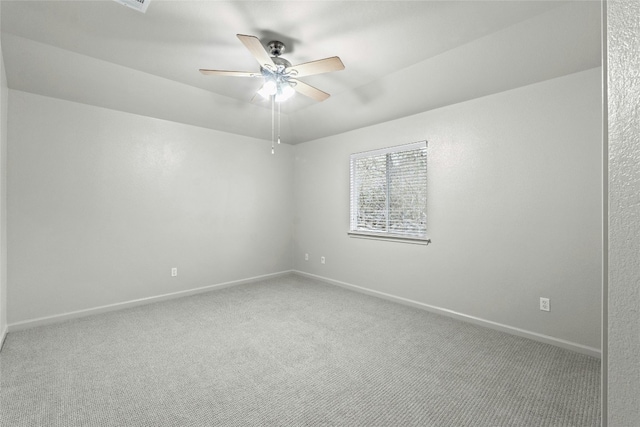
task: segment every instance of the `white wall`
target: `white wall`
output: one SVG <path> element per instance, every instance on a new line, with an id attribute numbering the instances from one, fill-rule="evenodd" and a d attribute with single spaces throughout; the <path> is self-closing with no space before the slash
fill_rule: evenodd
<path id="1" fill-rule="evenodd" d="M 8 88 L 2 51 L 0 46 L 0 347 L 7 332 L 7 250 L 6 241 L 7 235 L 6 220 L 7 198 L 6 194 L 7 174 L 7 141 L 8 99 Z"/>
<path id="2" fill-rule="evenodd" d="M 587 71 L 295 146 L 294 198 L 296 205 L 294 236 L 294 261 L 297 270 L 516 328 L 551 337 L 597 354 L 600 344 L 602 182 L 601 161 L 601 68 Z M 424 246 L 347 237 L 349 214 L 349 153 L 428 139 L 428 231 L 433 244 Z M 539 297 L 551 298 L 551 313 L 539 311 Z M 321 256 L 326 256 L 326 266 L 319 263 Z M 304 253 L 310 253 L 310 261 L 304 261 Z"/>
<path id="3" fill-rule="evenodd" d="M 605 383 L 608 389 L 603 390 L 604 419 L 609 427 L 624 427 L 638 424 L 640 419 L 640 111 L 638 107 L 640 96 L 640 3 L 634 0 L 606 2 L 607 31 L 608 103 L 609 229 L 608 316 L 608 351 L 605 355 Z"/>
<path id="4" fill-rule="evenodd" d="M 8 261 L 8 320 L 11 325 L 52 316 L 290 270 L 292 266 L 291 247 L 293 147 L 280 145 L 275 156 L 270 155 L 270 142 L 12 90 L 9 111 L 8 155 L 10 159 L 8 174 L 8 245 L 10 249 Z M 178 277 L 170 277 L 171 267 L 178 267 Z"/>

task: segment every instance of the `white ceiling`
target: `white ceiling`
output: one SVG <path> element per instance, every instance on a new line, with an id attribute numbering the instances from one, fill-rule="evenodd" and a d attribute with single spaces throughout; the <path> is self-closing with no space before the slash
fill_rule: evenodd
<path id="1" fill-rule="evenodd" d="M 152 0 L 144 14 L 111 1 L 1 1 L 2 47 L 9 88 L 265 139 L 271 138 L 271 112 L 267 106 L 249 102 L 260 85 L 259 79 L 200 75 L 198 68 L 258 71 L 259 65 L 236 37 L 237 33 L 256 35 L 265 43 L 276 38 L 288 45 L 284 57 L 294 64 L 336 55 L 345 63 L 345 70 L 300 79 L 333 95 L 321 104 L 299 94 L 282 105 L 283 142 L 299 143 L 599 66 L 600 62 L 600 5 L 599 1 L 265 1 L 176 1 Z"/>

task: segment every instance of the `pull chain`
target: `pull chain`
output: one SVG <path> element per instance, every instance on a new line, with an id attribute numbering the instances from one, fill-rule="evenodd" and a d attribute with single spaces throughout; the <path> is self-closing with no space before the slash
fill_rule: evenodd
<path id="1" fill-rule="evenodd" d="M 278 103 L 278 134 L 277 143 L 280 144 L 281 142 L 280 136 L 281 130 L 280 112 L 280 103 Z"/>
<path id="2" fill-rule="evenodd" d="M 272 134 L 271 143 L 272 141 L 271 148 L 271 155 L 275 154 L 274 146 L 275 134 L 274 111 L 275 107 L 274 102 L 275 104 L 275 97 L 273 94 L 271 97 L 271 107 L 272 113 L 271 118 L 272 130 Z"/>

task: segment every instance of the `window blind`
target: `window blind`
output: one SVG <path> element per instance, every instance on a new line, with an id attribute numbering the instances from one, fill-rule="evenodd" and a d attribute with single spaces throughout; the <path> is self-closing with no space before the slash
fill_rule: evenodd
<path id="1" fill-rule="evenodd" d="M 423 141 L 415 143 L 360 153 L 352 154 L 350 160 L 350 191 L 351 205 L 350 232 L 393 237 L 405 237 L 417 239 L 426 239 L 426 213 L 427 199 L 426 194 L 427 172 L 427 142 Z"/>

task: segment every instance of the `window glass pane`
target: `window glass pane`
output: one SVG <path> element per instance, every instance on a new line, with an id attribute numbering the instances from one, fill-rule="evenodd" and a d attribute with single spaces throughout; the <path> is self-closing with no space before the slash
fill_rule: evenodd
<path id="1" fill-rule="evenodd" d="M 386 161 L 385 156 L 376 156 L 361 158 L 356 160 L 356 166 L 357 221 L 356 223 L 357 229 L 371 231 L 386 231 L 387 227 L 387 191 L 386 168 Z"/>
<path id="2" fill-rule="evenodd" d="M 426 154 L 423 150 L 413 150 L 389 154 L 389 194 L 390 198 L 389 213 L 389 232 L 397 234 L 424 235 L 426 230 Z"/>

